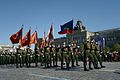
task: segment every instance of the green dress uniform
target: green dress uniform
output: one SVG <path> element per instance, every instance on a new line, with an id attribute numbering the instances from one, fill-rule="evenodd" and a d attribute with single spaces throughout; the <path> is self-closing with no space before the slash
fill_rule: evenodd
<path id="1" fill-rule="evenodd" d="M 61 59 L 61 48 L 59 47 L 57 47 L 55 51 L 55 66 L 58 67 L 58 61 L 62 60 Z"/>
<path id="2" fill-rule="evenodd" d="M 47 47 L 45 47 L 44 57 L 45 55 L 44 60 L 45 64 L 45 68 L 49 67 L 50 59 L 50 49 L 48 45 Z"/>
<path id="3" fill-rule="evenodd" d="M 62 48 L 61 59 L 61 69 L 63 69 L 63 63 L 65 60 L 66 64 L 66 67 L 68 70 L 69 66 L 69 56 L 68 47 L 67 46 Z"/>
<path id="4" fill-rule="evenodd" d="M 63 60 L 64 48 L 66 47 L 62 47 L 61 52 L 61 69 L 63 69 Z"/>
<path id="5" fill-rule="evenodd" d="M 98 42 L 95 46 L 95 55 L 96 55 L 101 67 L 102 68 L 106 67 L 102 65 L 102 60 L 100 56 L 100 48 L 98 44 Z"/>
<path id="6" fill-rule="evenodd" d="M 51 65 L 55 66 L 55 51 L 54 47 L 50 47 L 50 66 L 53 66 Z"/>
<path id="7" fill-rule="evenodd" d="M 94 58 L 93 57 L 90 53 L 90 48 L 91 50 L 90 43 L 88 40 L 84 45 L 84 50 L 85 48 L 84 53 L 84 71 L 89 71 L 86 66 L 87 66 L 87 59 L 88 57 L 90 61 L 93 62 L 94 62 Z"/>
<path id="8" fill-rule="evenodd" d="M 42 67 L 44 63 L 44 49 L 40 49 L 40 57 L 39 55 L 40 59 L 39 57 L 40 61 Z"/>
<path id="9" fill-rule="evenodd" d="M 35 65 L 37 68 L 38 64 L 38 56 L 39 52 L 36 46 L 35 48 Z"/>
<path id="10" fill-rule="evenodd" d="M 52 67 L 52 63 L 53 53 L 52 48 L 54 47 L 50 47 L 50 54 L 49 52 L 50 60 L 50 67 Z"/>
<path id="11" fill-rule="evenodd" d="M 93 41 L 91 44 L 91 52 L 90 52 L 92 57 L 93 57 L 94 60 L 93 65 L 96 70 L 98 67 L 98 60 L 96 55 L 95 54 L 95 45 Z M 91 62 L 93 61 L 89 60 L 89 69 L 92 69 L 91 64 Z"/>
<path id="12" fill-rule="evenodd" d="M 18 65 L 20 61 L 20 48 L 16 48 L 16 52 L 17 50 L 16 55 L 16 68 L 18 68 Z"/>
<path id="13" fill-rule="evenodd" d="M 75 58 L 76 64 L 76 66 L 80 66 L 78 64 L 78 59 L 79 55 L 78 48 L 76 47 L 73 49 Z"/>
<path id="14" fill-rule="evenodd" d="M 30 60 L 30 51 L 28 47 L 26 50 L 26 58 L 25 56 L 26 67 L 30 67 L 30 62 L 29 64 Z"/>
<path id="15" fill-rule="evenodd" d="M 22 52 L 22 66 L 24 66 L 25 62 L 26 55 L 24 49 Z"/>

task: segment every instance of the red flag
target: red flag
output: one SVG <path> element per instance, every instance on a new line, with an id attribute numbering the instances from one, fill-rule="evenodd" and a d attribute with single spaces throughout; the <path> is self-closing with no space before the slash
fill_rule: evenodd
<path id="1" fill-rule="evenodd" d="M 54 39 L 53 32 L 53 25 L 51 25 L 50 30 L 48 34 L 48 43 L 49 43 Z"/>
<path id="2" fill-rule="evenodd" d="M 23 28 L 22 27 L 19 31 L 12 35 L 11 35 L 10 39 L 13 44 L 20 43 L 21 43 L 22 39 L 22 32 Z"/>
<path id="3" fill-rule="evenodd" d="M 45 45 L 45 41 L 43 37 L 42 40 L 40 44 L 39 48 L 43 48 Z"/>
<path id="4" fill-rule="evenodd" d="M 34 44 L 38 43 L 37 31 L 35 31 L 32 35 L 31 37 L 30 44 Z"/>
<path id="5" fill-rule="evenodd" d="M 30 43 L 30 34 L 31 30 L 30 29 L 22 40 L 22 46 L 24 46 L 28 45 L 29 47 Z"/>

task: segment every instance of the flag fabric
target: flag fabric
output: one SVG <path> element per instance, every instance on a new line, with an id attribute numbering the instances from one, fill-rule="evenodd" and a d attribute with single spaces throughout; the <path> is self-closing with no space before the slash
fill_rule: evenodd
<path id="1" fill-rule="evenodd" d="M 73 33 L 73 20 L 72 20 L 68 22 L 63 25 L 61 25 L 61 31 L 57 33 L 60 34 L 69 34 Z"/>
<path id="2" fill-rule="evenodd" d="M 38 43 L 37 31 L 35 31 L 32 35 L 30 39 L 30 44 L 34 44 Z"/>
<path id="3" fill-rule="evenodd" d="M 39 47 L 39 48 L 43 48 L 45 46 L 45 42 L 44 38 L 42 38 L 41 43 Z"/>
<path id="4" fill-rule="evenodd" d="M 29 30 L 22 40 L 22 46 L 27 46 L 25 45 L 29 46 L 30 44 L 30 34 L 31 30 Z"/>
<path id="5" fill-rule="evenodd" d="M 51 25 L 48 35 L 48 43 L 52 42 L 54 38 L 53 33 L 53 25 Z"/>
<path id="6" fill-rule="evenodd" d="M 22 32 L 23 28 L 22 27 L 19 31 L 14 34 L 10 36 L 10 41 L 11 39 L 12 44 L 20 43 L 21 45 L 22 37 Z"/>

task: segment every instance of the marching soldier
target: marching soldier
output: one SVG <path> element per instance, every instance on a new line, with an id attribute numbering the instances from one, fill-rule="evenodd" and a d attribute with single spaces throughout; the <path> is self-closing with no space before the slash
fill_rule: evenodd
<path id="1" fill-rule="evenodd" d="M 43 66 L 44 62 L 44 56 L 45 58 L 44 53 L 44 48 L 41 48 L 40 51 L 40 58 L 41 66 Z"/>
<path id="2" fill-rule="evenodd" d="M 30 62 L 29 64 L 30 60 L 30 51 L 28 46 L 26 49 L 26 57 L 25 61 L 26 63 L 26 67 L 30 67 Z"/>
<path id="3" fill-rule="evenodd" d="M 98 64 L 98 60 L 95 54 L 95 44 L 94 40 L 92 40 L 90 45 L 91 45 L 90 53 L 94 60 L 94 61 L 93 63 L 90 59 L 89 62 L 89 69 L 92 70 L 94 69 L 92 68 L 91 65 L 92 62 L 95 69 L 99 69 Z"/>
<path id="4" fill-rule="evenodd" d="M 100 48 L 98 44 L 98 42 L 96 42 L 95 49 L 95 55 L 96 55 L 101 67 L 101 68 L 105 68 L 106 67 L 102 65 L 102 60 L 100 56 Z"/>
<path id="5" fill-rule="evenodd" d="M 73 45 L 73 51 L 74 57 L 74 61 L 76 61 L 76 66 L 80 66 L 78 64 L 78 58 L 79 54 L 77 45 L 76 44 L 75 42 Z M 74 62 L 73 65 L 74 67 Z"/>
<path id="6" fill-rule="evenodd" d="M 25 63 L 26 53 L 25 55 L 25 50 L 22 50 L 22 65 L 23 67 Z"/>
<path id="7" fill-rule="evenodd" d="M 58 61 L 60 61 L 61 57 L 60 58 L 61 50 L 61 49 L 59 45 L 56 47 L 55 54 L 55 66 L 58 67 Z"/>
<path id="8" fill-rule="evenodd" d="M 53 65 L 55 68 L 55 47 L 53 45 L 51 49 L 52 57 Z"/>
<path id="9" fill-rule="evenodd" d="M 93 57 L 90 53 L 90 49 L 91 49 L 89 40 L 87 40 L 87 41 L 84 45 L 84 50 L 85 48 L 84 55 L 84 71 L 89 71 L 89 69 L 87 69 L 86 65 L 87 67 L 87 60 L 89 57 L 89 61 L 91 61 L 94 65 L 93 61 L 94 63 L 94 58 Z"/>
<path id="10" fill-rule="evenodd" d="M 39 52 L 36 46 L 35 48 L 35 65 L 37 68 L 38 64 L 38 58 Z"/>
<path id="11" fill-rule="evenodd" d="M 17 50 L 16 55 L 16 68 L 18 68 L 18 65 L 20 61 L 20 56 L 21 52 L 20 47 L 22 46 L 19 45 L 17 49 L 16 47 L 16 52 Z"/>
<path id="12" fill-rule="evenodd" d="M 68 46 L 64 45 L 66 44 L 64 43 L 62 48 L 61 59 L 61 69 L 63 69 L 63 64 L 65 59 L 66 64 L 66 68 L 69 69 L 69 57 Z"/>
<path id="13" fill-rule="evenodd" d="M 50 54 L 49 56 L 50 50 L 49 46 L 47 46 L 45 47 L 44 56 L 45 68 L 49 67 L 50 59 Z"/>
<path id="14" fill-rule="evenodd" d="M 61 52 L 62 50 L 61 55 L 61 69 L 63 69 L 63 57 L 64 59 L 63 55 L 64 53 L 65 43 L 62 47 Z"/>
<path id="15" fill-rule="evenodd" d="M 52 62 L 53 52 L 52 48 L 53 48 L 50 44 L 50 54 L 49 52 L 50 60 L 50 67 L 52 67 Z"/>

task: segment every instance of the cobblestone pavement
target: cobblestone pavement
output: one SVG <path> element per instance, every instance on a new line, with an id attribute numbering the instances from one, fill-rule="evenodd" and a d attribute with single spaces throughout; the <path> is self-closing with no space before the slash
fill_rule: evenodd
<path id="1" fill-rule="evenodd" d="M 89 71 L 84 71 L 83 68 L 82 62 L 80 62 L 78 63 L 82 65 L 81 66 L 69 69 L 70 70 L 61 70 L 60 67 L 54 68 L 50 68 L 44 69 L 43 67 L 39 67 L 35 68 L 36 67 L 26 68 L 27 67 L 19 68 L 15 68 L 15 66 L 11 65 L 4 66 L 0 66 L 0 80 L 120 80 L 120 62 L 106 62 L 103 64 L 107 67 L 105 68 L 100 69 L 94 70 L 96 69 Z"/>

